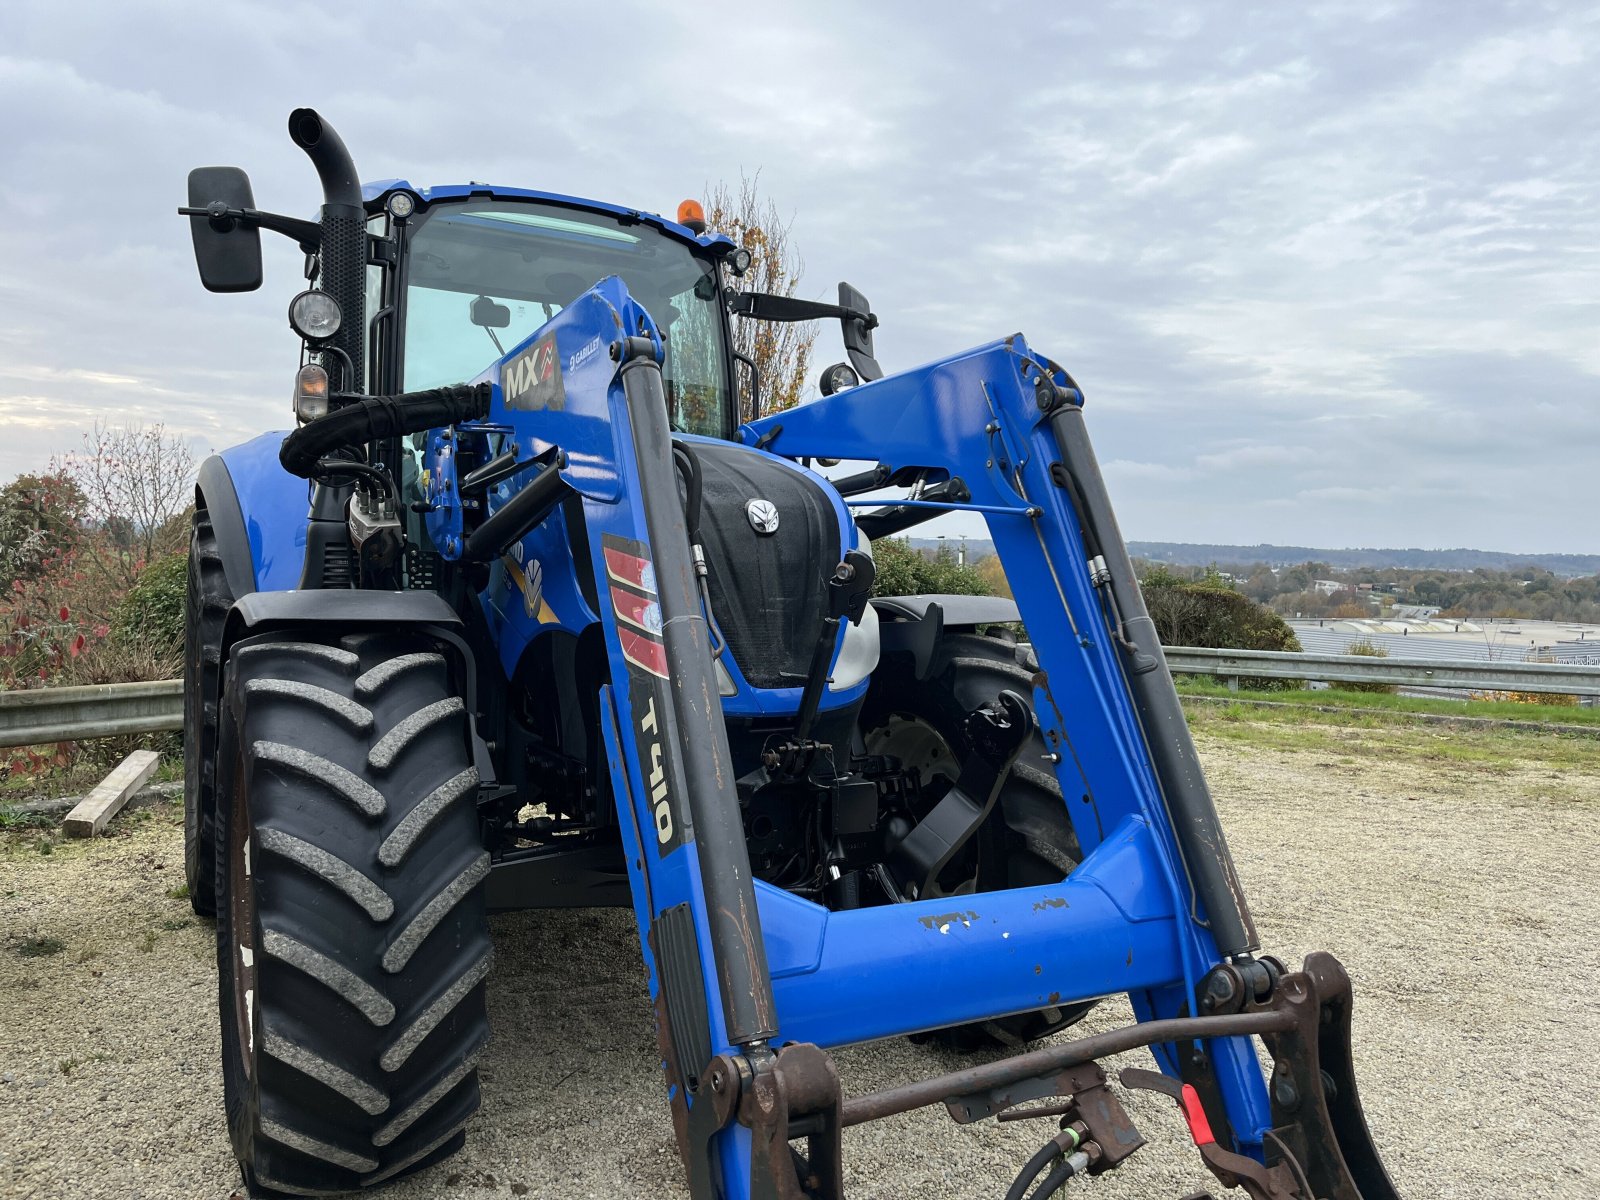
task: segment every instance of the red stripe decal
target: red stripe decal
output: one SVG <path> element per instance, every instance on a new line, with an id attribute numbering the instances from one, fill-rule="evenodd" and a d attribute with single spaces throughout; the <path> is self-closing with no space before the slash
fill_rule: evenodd
<path id="1" fill-rule="evenodd" d="M 654 594 L 655 589 L 652 564 L 646 559 L 625 553 L 610 546 L 604 546 L 603 550 L 609 575 L 629 585 Z"/>
<path id="2" fill-rule="evenodd" d="M 667 662 L 664 647 L 661 643 L 623 626 L 619 626 L 618 633 L 624 656 L 629 662 L 652 674 L 664 679 L 668 678 Z"/>
<path id="3" fill-rule="evenodd" d="M 620 587 L 612 586 L 611 594 L 618 621 L 626 622 L 654 635 L 660 636 L 662 622 L 659 604 L 653 599 L 626 591 Z"/>

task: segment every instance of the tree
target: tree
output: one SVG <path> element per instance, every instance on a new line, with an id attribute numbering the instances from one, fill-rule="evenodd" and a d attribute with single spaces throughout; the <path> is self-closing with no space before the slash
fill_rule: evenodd
<path id="1" fill-rule="evenodd" d="M 708 228 L 724 234 L 751 253 L 751 266 L 738 282 L 741 290 L 793 297 L 804 268 L 789 239 L 791 222 L 783 219 L 774 202 L 758 193 L 759 174 L 754 178 L 741 176 L 737 192 L 721 182 L 710 191 L 705 204 Z M 802 400 L 813 345 L 817 334 L 816 322 L 779 323 L 737 317 L 732 320 L 734 350 L 754 362 L 761 382 L 761 412 L 770 413 L 793 407 Z M 753 417 L 745 384 L 740 387 L 741 421 Z"/>
<path id="2" fill-rule="evenodd" d="M 87 506 L 85 496 L 72 478 L 60 472 L 21 475 L 0 489 L 0 592 L 9 591 L 13 583 L 39 580 L 76 551 Z"/>
<path id="3" fill-rule="evenodd" d="M 985 583 L 991 594 L 1011 598 L 1013 594 L 1004 570 L 1000 557 L 996 554 L 990 554 L 979 560 L 973 568 L 978 577 Z"/>
<path id="4" fill-rule="evenodd" d="M 83 437 L 83 449 L 53 464 L 54 470 L 69 477 L 84 497 L 84 517 L 89 528 L 83 542 L 82 562 L 104 588 L 108 601 L 122 596 L 133 586 L 146 565 L 187 546 L 195 462 L 185 442 L 166 433 L 163 425 L 97 425 Z"/>

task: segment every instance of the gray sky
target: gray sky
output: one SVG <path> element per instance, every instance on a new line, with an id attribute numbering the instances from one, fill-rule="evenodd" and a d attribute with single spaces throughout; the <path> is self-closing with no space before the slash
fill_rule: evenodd
<path id="1" fill-rule="evenodd" d="M 751 172 L 793 221 L 808 294 L 827 299 L 841 277 L 863 289 L 880 315 L 879 356 L 892 371 L 1018 330 L 1072 371 L 1087 392 L 1092 430 L 1128 538 L 1600 552 L 1592 489 L 1600 454 L 1600 11 L 1593 3 L 1039 4 L 741 3 L 557 5 L 449 3 L 327 5 L 4 0 L 0 31 L 0 480 L 71 448 L 93 419 L 164 421 L 204 452 L 286 424 L 295 348 L 282 314 L 300 282 L 298 252 L 269 234 L 266 285 L 255 295 L 212 297 L 199 287 L 179 205 L 191 165 L 245 165 L 261 207 L 309 216 L 319 197 L 314 173 L 284 134 L 288 110 L 309 103 L 340 128 L 364 175 L 436 183 L 484 180 L 586 195 L 668 213 L 707 182 Z M 833 329 L 823 331 L 819 366 L 841 356 Z"/>

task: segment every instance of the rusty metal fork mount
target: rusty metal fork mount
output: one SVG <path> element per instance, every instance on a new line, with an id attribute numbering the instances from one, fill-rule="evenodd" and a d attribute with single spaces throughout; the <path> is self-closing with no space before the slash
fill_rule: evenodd
<path id="1" fill-rule="evenodd" d="M 813 1168 L 811 1196 L 836 1200 L 837 1130 L 940 1103 L 957 1123 L 967 1123 L 993 1116 L 1048 1115 L 1015 1106 L 1052 1097 L 1093 1097 L 1081 1111 L 1101 1114 L 1091 1132 L 1107 1139 L 1095 1173 L 1115 1165 L 1132 1152 L 1137 1135 L 1095 1066 L 1085 1067 L 1106 1056 L 1143 1046 L 1235 1036 L 1261 1036 L 1275 1060 L 1270 1087 L 1274 1127 L 1265 1132 L 1266 1165 L 1215 1145 L 1201 1155 L 1225 1187 L 1241 1187 L 1256 1200 L 1400 1200 L 1373 1144 L 1357 1094 L 1351 1054 L 1351 989 L 1348 975 L 1332 954 L 1309 954 L 1301 971 L 1284 974 L 1265 998 L 1236 997 L 1236 1009 L 1205 1016 L 1156 1020 L 1031 1051 L 991 1063 L 843 1100 L 826 1099 L 824 1178 Z M 792 1061 L 837 1080 L 820 1050 L 807 1046 L 785 1048 L 806 1052 Z M 813 1162 L 817 1163 L 817 1140 L 813 1138 Z M 788 1200 L 806 1192 L 781 1193 Z"/>

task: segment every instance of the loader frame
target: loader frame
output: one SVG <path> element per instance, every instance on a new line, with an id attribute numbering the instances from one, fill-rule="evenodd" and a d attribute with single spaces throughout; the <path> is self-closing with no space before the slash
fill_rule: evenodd
<path id="1" fill-rule="evenodd" d="M 1253 924 L 1082 426 L 1081 394 L 1068 374 L 1014 337 L 755 422 L 740 431 L 747 443 L 793 459 L 861 459 L 936 481 L 960 480 L 964 501 L 896 501 L 983 516 L 1014 589 L 1038 664 L 1033 699 L 1057 775 L 1085 858 L 1060 884 L 834 912 L 752 877 L 704 620 L 671 459 L 659 337 L 647 313 L 611 278 L 543 327 L 562 361 L 608 330 L 632 331 L 610 340 L 605 388 L 568 379 L 564 411 L 544 413 L 530 452 L 564 454 L 561 476 L 582 498 L 612 671 L 601 704 L 604 737 L 678 1136 L 695 1197 L 839 1197 L 839 1131 L 846 1125 L 944 1099 L 961 1121 L 1069 1090 L 1106 1170 L 1140 1143 L 1092 1060 L 1110 1049 L 1149 1044 L 1166 1076 L 1190 1086 L 1201 1119 L 1217 1138 L 1213 1170 L 1272 1200 L 1303 1196 L 1290 1156 L 1317 1198 L 1388 1200 L 1393 1188 L 1376 1165 L 1358 1192 L 1347 1161 L 1377 1164 L 1347 1069 L 1343 1120 L 1332 1124 L 1318 1067 L 1306 1068 L 1306 1006 L 1348 1037 L 1348 980 L 1325 955 L 1293 975 L 1258 950 Z M 847 1102 L 824 1049 L 1115 994 L 1128 993 L 1141 1025 L 1105 1051 L 1066 1044 L 987 1067 L 983 1076 Z M 1309 1095 L 1291 1111 L 1270 1095 L 1248 1034 L 1276 1037 L 1286 1071 Z M 660 633 L 643 633 L 626 618 L 641 603 L 660 605 Z M 808 1183 L 798 1182 L 786 1143 L 809 1138 Z M 488 422 L 506 421 L 496 364 L 481 380 L 493 386 Z M 1288 1145 L 1333 1147 L 1309 1166 Z M 1348 1045 L 1334 1040 L 1321 1057 L 1349 1065 Z"/>

